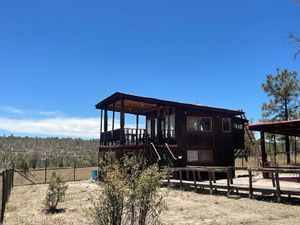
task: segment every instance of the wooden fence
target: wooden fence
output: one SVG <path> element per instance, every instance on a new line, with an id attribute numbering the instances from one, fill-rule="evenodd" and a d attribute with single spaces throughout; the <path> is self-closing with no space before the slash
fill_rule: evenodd
<path id="1" fill-rule="evenodd" d="M 180 186 L 180 187 L 185 186 L 191 187 L 196 190 L 199 188 L 204 189 L 208 189 L 212 195 L 216 189 L 228 191 L 227 192 L 228 195 L 234 192 L 239 193 L 239 190 L 243 192 L 248 193 L 250 199 L 254 197 L 254 193 L 268 194 L 272 194 L 277 197 L 277 201 L 281 203 L 281 196 L 284 195 L 291 197 L 292 195 L 296 196 L 300 196 L 300 184 L 299 188 L 291 187 L 281 187 L 279 174 L 293 174 L 297 176 L 300 182 L 300 169 L 288 168 L 264 168 L 262 169 L 252 168 L 220 167 L 184 167 L 180 168 L 171 168 L 168 170 L 166 178 L 162 182 L 168 185 L 172 184 L 176 184 Z M 253 173 L 257 172 L 262 173 L 265 177 L 269 177 L 271 182 L 272 182 L 272 186 L 259 186 L 254 184 L 253 179 Z M 241 170 L 247 172 L 248 182 L 247 184 L 233 184 L 233 175 L 237 170 Z M 224 175 L 225 173 L 226 181 L 225 183 L 223 178 L 223 180 L 217 180 L 215 175 L 220 173 Z M 207 175 L 208 179 L 202 179 L 203 174 Z"/>
<path id="2" fill-rule="evenodd" d="M 10 170 L 5 170 L 0 173 L 0 224 L 2 224 L 4 217 L 6 203 L 7 203 L 11 190 L 13 186 L 14 177 L 14 173 L 13 169 L 8 169 Z"/>

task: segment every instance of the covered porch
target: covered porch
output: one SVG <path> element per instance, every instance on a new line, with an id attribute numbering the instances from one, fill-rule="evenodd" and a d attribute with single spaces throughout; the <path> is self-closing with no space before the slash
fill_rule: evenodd
<path id="1" fill-rule="evenodd" d="M 146 139 L 155 144 L 162 144 L 167 143 L 172 144 L 176 144 L 175 119 L 175 108 L 164 101 L 150 98 L 134 96 L 121 93 L 115 93 L 97 104 L 95 108 L 100 110 L 100 146 L 116 146 L 143 145 Z"/>
<path id="2" fill-rule="evenodd" d="M 262 166 L 267 168 L 268 164 L 268 158 L 265 147 L 265 133 L 275 134 L 291 136 L 298 137 L 300 137 L 300 119 L 296 119 L 298 120 L 279 121 L 273 122 L 264 122 L 260 123 L 252 124 L 249 125 L 249 129 L 254 131 L 258 131 L 260 132 L 261 150 Z"/>

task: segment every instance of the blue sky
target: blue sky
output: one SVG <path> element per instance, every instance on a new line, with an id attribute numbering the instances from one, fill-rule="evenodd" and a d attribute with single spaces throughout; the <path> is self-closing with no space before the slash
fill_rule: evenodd
<path id="1" fill-rule="evenodd" d="M 11 134 L 47 136 L 69 136 L 94 137 L 98 131 L 99 112 L 94 109 L 94 104 L 116 91 L 140 95 L 233 109 L 244 109 L 249 119 L 259 120 L 261 113 L 261 103 L 267 99 L 261 89 L 261 84 L 268 73 L 275 73 L 277 67 L 300 71 L 300 59 L 293 59 L 296 48 L 287 37 L 289 32 L 300 33 L 300 5 L 294 0 L 275 1 L 271 0 L 256 0 L 242 1 L 238 0 L 218 1 L 201 0 L 189 1 L 155 1 L 110 1 L 94 0 L 86 1 L 62 1 L 10 0 L 0 2 L 0 134 Z"/>

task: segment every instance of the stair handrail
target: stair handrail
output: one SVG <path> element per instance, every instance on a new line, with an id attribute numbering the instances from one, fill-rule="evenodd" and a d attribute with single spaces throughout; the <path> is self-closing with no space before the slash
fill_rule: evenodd
<path id="1" fill-rule="evenodd" d="M 165 145 L 168 151 L 174 160 L 178 160 L 177 159 L 174 155 L 172 151 L 170 149 L 168 144 L 166 142 Z"/>
<path id="2" fill-rule="evenodd" d="M 154 144 L 151 142 L 150 144 L 154 150 L 157 156 L 159 162 L 161 159 L 161 158 Z"/>

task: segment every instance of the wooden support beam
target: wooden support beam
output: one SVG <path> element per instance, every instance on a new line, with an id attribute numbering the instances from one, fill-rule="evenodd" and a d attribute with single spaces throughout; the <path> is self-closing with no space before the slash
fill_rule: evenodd
<path id="1" fill-rule="evenodd" d="M 279 176 L 278 172 L 275 172 L 275 178 L 276 184 L 276 188 L 277 202 L 281 202 L 281 192 L 280 187 Z"/>
<path id="2" fill-rule="evenodd" d="M 104 110 L 104 145 L 107 145 L 107 141 L 108 137 L 107 138 L 108 124 L 108 112 L 106 107 Z"/>
<path id="3" fill-rule="evenodd" d="M 135 134 L 136 138 L 136 144 L 140 143 L 139 142 L 139 133 L 138 135 L 139 128 L 139 116 L 137 113 L 136 118 L 136 136 Z"/>
<path id="4" fill-rule="evenodd" d="M 202 180 L 201 176 L 201 172 L 199 170 L 198 173 L 198 178 L 200 182 Z"/>
<path id="5" fill-rule="evenodd" d="M 196 177 L 195 171 L 193 169 L 192 173 L 193 173 L 194 187 L 195 191 L 197 191 Z"/>
<path id="6" fill-rule="evenodd" d="M 216 183 L 216 178 L 214 170 L 212 173 L 213 183 Z"/>
<path id="7" fill-rule="evenodd" d="M 102 127 L 103 113 L 103 109 L 101 109 L 100 123 L 100 145 L 102 145 Z"/>
<path id="8" fill-rule="evenodd" d="M 265 167 L 267 164 L 267 156 L 265 148 L 265 134 L 262 130 L 260 133 L 261 147 L 262 163 L 262 167 Z"/>
<path id="9" fill-rule="evenodd" d="M 112 127 L 111 136 L 111 140 L 114 141 L 114 130 L 115 116 L 115 112 L 113 109 L 112 122 Z"/>
<path id="10" fill-rule="evenodd" d="M 275 173 L 271 172 L 271 176 L 272 184 L 273 187 L 276 187 L 274 174 Z"/>
<path id="11" fill-rule="evenodd" d="M 209 182 L 210 190 L 210 194 L 212 195 L 213 194 L 213 190 L 212 177 L 211 171 L 208 171 Z"/>
<path id="12" fill-rule="evenodd" d="M 182 170 L 179 170 L 180 184 L 180 188 L 182 188 Z"/>
<path id="13" fill-rule="evenodd" d="M 124 131 L 125 121 L 124 103 L 124 99 L 121 100 L 121 105 L 120 120 L 120 142 L 121 144 L 125 144 L 125 135 Z"/>
<path id="14" fill-rule="evenodd" d="M 227 176 L 227 195 L 230 195 L 231 191 L 231 169 L 229 169 L 226 174 Z"/>
<path id="15" fill-rule="evenodd" d="M 253 192 L 252 177 L 252 171 L 250 170 L 248 171 L 249 177 L 249 198 L 252 199 L 253 197 Z"/>

